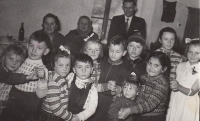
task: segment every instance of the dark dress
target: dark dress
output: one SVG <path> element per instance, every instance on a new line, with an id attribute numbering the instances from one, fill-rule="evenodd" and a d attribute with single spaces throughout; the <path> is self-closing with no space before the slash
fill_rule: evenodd
<path id="1" fill-rule="evenodd" d="M 72 54 L 73 55 L 77 54 L 78 53 L 79 53 L 85 42 L 84 40 L 85 38 L 93 33 L 95 34 L 90 38 L 96 39 L 94 40 L 98 39 L 98 35 L 96 33 L 92 32 L 91 32 L 85 37 L 81 36 L 75 28 L 75 30 L 72 30 L 65 36 L 64 41 L 64 45 L 67 45 L 69 47 Z"/>

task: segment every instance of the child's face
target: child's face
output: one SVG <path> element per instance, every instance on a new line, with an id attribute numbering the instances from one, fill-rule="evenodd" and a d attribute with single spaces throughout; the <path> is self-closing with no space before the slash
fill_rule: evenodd
<path id="1" fill-rule="evenodd" d="M 55 19 L 51 17 L 47 17 L 44 22 L 43 25 L 44 32 L 47 34 L 51 34 L 54 33 L 58 25 L 56 24 Z"/>
<path id="2" fill-rule="evenodd" d="M 76 63 L 74 67 L 73 68 L 74 73 L 75 72 L 77 77 L 81 79 L 85 79 L 89 78 L 91 73 L 92 73 L 93 68 L 91 64 L 87 62 L 87 63 L 82 62 L 78 61 L 76 62 L 74 63 Z"/>
<path id="3" fill-rule="evenodd" d="M 109 50 L 109 56 L 112 61 L 116 61 L 121 59 L 123 55 L 124 56 L 125 55 L 127 51 L 125 50 L 124 49 L 122 44 L 117 45 L 111 44 L 110 43 Z"/>
<path id="4" fill-rule="evenodd" d="M 99 45 L 94 43 L 90 43 L 89 45 L 88 43 L 85 53 L 85 54 L 89 55 L 93 60 L 99 59 L 98 58 L 100 54 L 100 49 L 101 49 Z"/>
<path id="5" fill-rule="evenodd" d="M 166 49 L 167 50 L 171 50 L 174 45 L 175 41 L 175 35 L 172 33 L 168 32 L 164 32 L 160 40 L 158 40 L 162 43 L 162 47 Z"/>
<path id="6" fill-rule="evenodd" d="M 200 46 L 198 45 L 190 45 L 188 50 L 187 57 L 191 65 L 194 64 L 198 63 L 200 60 Z"/>
<path id="7" fill-rule="evenodd" d="M 134 98 L 137 94 L 137 86 L 133 84 L 126 83 L 124 87 L 123 88 L 123 95 L 127 98 L 129 99 Z"/>
<path id="8" fill-rule="evenodd" d="M 146 70 L 149 76 L 157 76 L 161 74 L 163 72 L 164 72 L 163 68 L 160 62 L 157 58 L 151 57 L 147 63 L 146 68 Z"/>
<path id="9" fill-rule="evenodd" d="M 134 42 L 130 42 L 127 47 L 128 55 L 129 53 L 130 58 L 134 59 L 140 56 L 141 52 L 142 54 L 143 46 L 141 44 L 133 41 Z"/>
<path id="10" fill-rule="evenodd" d="M 41 59 L 43 55 L 47 55 L 50 50 L 49 50 L 44 42 L 40 42 L 40 43 L 32 39 L 31 39 L 29 43 L 28 44 L 28 55 L 30 59 L 35 60 Z"/>
<path id="11" fill-rule="evenodd" d="M 63 76 L 61 77 L 66 77 L 67 73 L 68 74 L 70 70 L 70 66 L 71 62 L 70 64 L 70 58 L 64 57 L 59 57 L 57 60 L 56 62 L 55 60 L 55 64 L 54 69 L 58 75 Z"/>
<path id="12" fill-rule="evenodd" d="M 20 66 L 22 62 L 22 60 L 20 56 L 15 54 L 10 55 L 12 56 L 7 55 L 9 56 L 6 56 L 5 61 L 5 66 L 8 70 L 12 71 L 16 71 Z"/>

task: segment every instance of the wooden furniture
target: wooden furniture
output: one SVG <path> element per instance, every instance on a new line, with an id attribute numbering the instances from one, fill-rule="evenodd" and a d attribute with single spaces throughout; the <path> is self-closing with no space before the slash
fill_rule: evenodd
<path id="1" fill-rule="evenodd" d="M 17 40 L 10 40 L 5 36 L 0 36 L 0 56 L 5 49 L 6 48 L 10 45 L 15 44 L 16 44 L 23 47 L 25 50 L 26 48 L 27 42 L 26 41 L 22 42 L 20 42 Z"/>

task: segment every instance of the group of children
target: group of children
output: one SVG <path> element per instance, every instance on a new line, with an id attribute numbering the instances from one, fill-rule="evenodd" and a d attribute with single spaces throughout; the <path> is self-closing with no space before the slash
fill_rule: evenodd
<path id="1" fill-rule="evenodd" d="M 86 120 L 91 121 L 116 121 L 120 120 L 133 121 L 152 121 L 156 120 L 163 121 L 195 121 L 199 121 L 199 99 L 198 92 L 200 89 L 199 75 L 200 67 L 200 40 L 195 40 L 189 43 L 186 50 L 187 62 L 183 62 L 181 55 L 177 53 L 172 49 L 176 41 L 176 33 L 172 28 L 166 27 L 160 31 L 158 40 L 161 44 L 160 48 L 148 56 L 145 65 L 141 63 L 140 53 L 143 51 L 144 43 L 139 35 L 134 35 L 128 41 L 117 35 L 111 39 L 108 48 L 109 50 L 108 57 L 103 57 L 103 46 L 99 41 L 93 40 L 86 41 L 80 53 L 75 55 L 71 55 L 70 50 L 66 46 L 61 46 L 56 53 L 51 53 L 52 46 L 47 35 L 39 31 L 32 34 L 28 43 L 27 55 L 20 47 L 13 45 L 7 48 L 2 55 L 0 69 L 0 101 L 1 115 L 0 119 L 4 121 L 82 121 Z M 126 56 L 130 59 L 136 58 L 134 65 L 125 64 Z M 50 59 L 52 62 L 47 64 L 52 66 L 53 72 L 46 68 L 47 63 L 43 63 L 45 59 Z M 135 72 L 132 72 L 137 64 L 142 64 Z M 146 67 L 146 71 L 138 74 L 142 67 Z M 171 97 L 169 97 L 170 93 L 170 87 L 172 90 Z M 135 39 L 136 37 L 141 39 Z"/>

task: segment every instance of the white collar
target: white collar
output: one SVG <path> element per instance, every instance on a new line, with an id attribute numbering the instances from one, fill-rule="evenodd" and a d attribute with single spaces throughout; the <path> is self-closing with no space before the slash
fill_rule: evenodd
<path id="1" fill-rule="evenodd" d="M 81 79 L 76 76 L 75 85 L 80 89 L 86 88 L 89 83 L 90 83 L 90 79 L 89 78 L 84 80 Z"/>
<path id="2" fill-rule="evenodd" d="M 124 14 L 125 18 L 125 22 L 126 21 L 128 17 L 130 21 L 131 21 L 133 16 L 129 17 L 125 16 Z"/>

